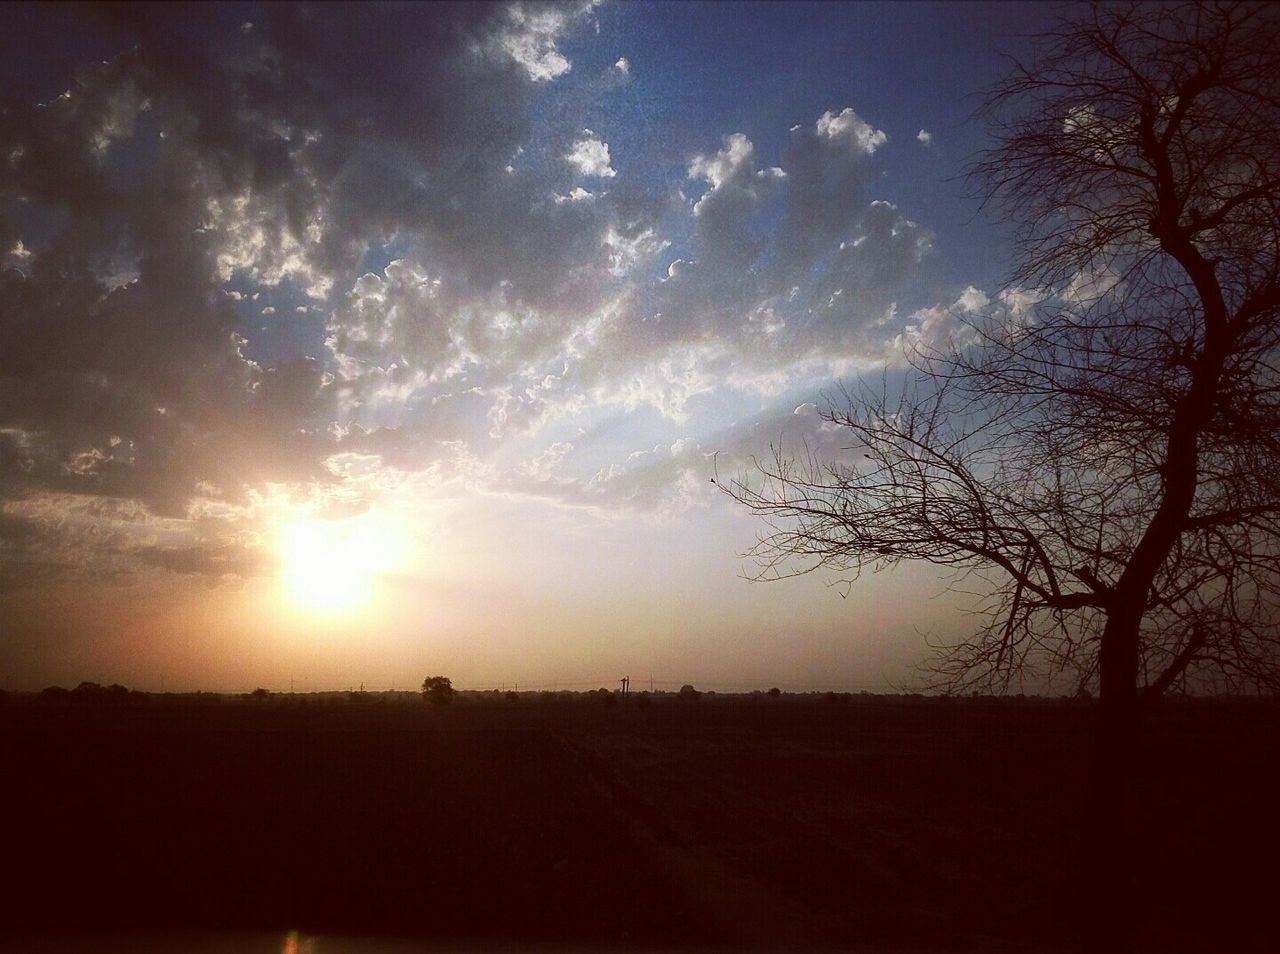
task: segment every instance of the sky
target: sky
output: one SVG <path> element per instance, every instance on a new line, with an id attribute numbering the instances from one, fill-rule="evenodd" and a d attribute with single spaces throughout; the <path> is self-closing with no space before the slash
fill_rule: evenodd
<path id="1" fill-rule="evenodd" d="M 992 141 L 975 108 L 1061 7 L 1029 3 L 610 3 L 0 6 L 0 686 L 18 690 L 90 680 L 150 689 L 409 688 L 438 673 L 462 687 L 590 688 L 630 676 L 636 688 L 890 689 L 913 686 L 930 647 L 976 625 L 941 576 L 918 565 L 844 582 L 824 572 L 754 584 L 748 550 L 764 526 L 716 488 L 777 446 L 838 462 L 855 452 L 819 411 L 860 380 L 898 380 L 912 345 L 945 341 L 959 316 L 1010 306 L 1011 238 L 962 178 L 967 164 Z"/>

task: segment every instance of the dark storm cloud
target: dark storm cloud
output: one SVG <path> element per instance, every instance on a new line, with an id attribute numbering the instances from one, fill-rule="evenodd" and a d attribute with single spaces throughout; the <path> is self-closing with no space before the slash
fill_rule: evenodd
<path id="1" fill-rule="evenodd" d="M 271 561 L 259 551 L 231 545 L 217 546 L 197 546 L 167 547 L 147 546 L 134 551 L 134 555 L 144 564 L 185 575 L 208 577 L 216 579 L 259 575 L 267 571 Z"/>
<path id="2" fill-rule="evenodd" d="M 538 77 L 561 69 L 554 40 L 576 12 L 574 8 L 414 5 L 237 7 L 198 5 L 113 7 L 89 12 L 128 49 L 108 62 L 87 65 L 68 80 L 68 92 L 46 103 L 8 103 L 0 117 L 0 465 L 0 494 L 56 489 L 143 499 L 158 513 L 180 514 L 192 493 L 233 497 L 262 481 L 322 479 L 333 402 L 324 369 L 316 360 L 286 359 L 265 365 L 248 357 L 253 333 L 223 285 L 238 276 L 259 287 L 294 286 L 321 300 L 337 276 L 349 274 L 368 244 L 411 230 L 450 263 L 461 245 L 506 258 L 485 227 L 513 197 L 507 162 L 528 133 L 527 105 Z"/>
<path id="3" fill-rule="evenodd" d="M 37 530 L 31 521 L 5 513 L 0 510 L 0 549 L 18 549 L 37 536 Z"/>

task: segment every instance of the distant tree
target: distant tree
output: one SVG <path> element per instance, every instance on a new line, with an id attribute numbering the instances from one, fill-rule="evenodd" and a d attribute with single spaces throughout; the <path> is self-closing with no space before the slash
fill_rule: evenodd
<path id="1" fill-rule="evenodd" d="M 99 683 L 88 681 L 83 681 L 70 692 L 71 701 L 81 703 L 95 703 L 102 700 L 104 693 L 104 689 Z"/>
<path id="2" fill-rule="evenodd" d="M 452 702 L 455 691 L 452 686 L 451 681 L 448 677 L 440 676 L 432 676 L 425 678 L 422 687 L 422 695 L 425 700 L 434 704 L 443 704 Z"/>
<path id="3" fill-rule="evenodd" d="M 255 701 L 260 702 L 268 700 L 271 695 L 270 691 L 264 688 L 260 687 L 249 693 L 249 698 Z"/>
<path id="4" fill-rule="evenodd" d="M 974 637 L 946 649 L 935 670 L 951 689 L 1005 688 L 1065 673 L 1099 693 L 1098 779 L 1093 796 L 1103 869 L 1123 869 L 1131 809 L 1122 795 L 1138 722 L 1153 700 L 1172 687 L 1280 689 L 1280 14 L 1266 4 L 1097 4 L 1039 39 L 1034 58 L 996 88 L 987 106 L 999 143 L 974 169 L 975 183 L 1019 227 L 1020 253 L 1008 294 L 988 318 L 958 313 L 951 343 L 914 352 L 915 379 L 895 398 L 885 386 L 831 406 L 827 420 L 845 429 L 857 463 L 774 456 L 760 479 L 743 478 L 724 488 L 773 527 L 757 549 L 763 579 L 828 567 L 848 575 L 918 559 L 956 571 L 966 588 L 987 594 L 986 622 Z"/>
<path id="5" fill-rule="evenodd" d="M 678 695 L 679 700 L 694 701 L 701 697 L 702 693 L 696 689 L 692 684 L 685 684 L 680 689 Z"/>
<path id="6" fill-rule="evenodd" d="M 772 698 L 778 698 L 781 693 L 780 689 L 777 687 L 773 687 L 769 689 L 767 694 Z"/>
<path id="7" fill-rule="evenodd" d="M 60 703 L 68 701 L 71 694 L 70 691 L 63 687 L 54 685 L 44 688 L 41 692 L 39 697 L 41 702 L 52 703 Z"/>

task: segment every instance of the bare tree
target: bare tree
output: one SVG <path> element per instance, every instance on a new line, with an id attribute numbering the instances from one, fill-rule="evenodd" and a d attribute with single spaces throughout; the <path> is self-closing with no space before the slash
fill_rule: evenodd
<path id="1" fill-rule="evenodd" d="M 1005 688 L 1029 677 L 1071 677 L 1100 691 L 1102 775 L 1120 770 L 1145 704 L 1172 687 L 1280 688 L 1280 76 L 1280 16 L 1266 6 L 1245 4 L 1099 6 L 1038 39 L 1035 54 L 993 92 L 986 109 L 999 143 L 972 171 L 989 203 L 1019 226 L 1020 257 L 1006 293 L 982 316 L 956 315 L 956 333 L 946 346 L 919 347 L 909 355 L 915 372 L 901 391 L 863 390 L 833 403 L 827 418 L 849 431 L 851 460 L 776 455 L 753 474 L 720 486 L 770 523 L 755 552 L 763 579 L 823 568 L 850 574 L 917 559 L 951 568 L 986 597 L 984 623 L 974 636 L 948 648 L 936 668 L 948 685 Z"/>

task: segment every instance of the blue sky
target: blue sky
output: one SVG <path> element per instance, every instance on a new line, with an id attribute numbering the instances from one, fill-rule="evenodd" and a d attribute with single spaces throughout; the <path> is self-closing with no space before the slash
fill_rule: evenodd
<path id="1" fill-rule="evenodd" d="M 1027 37 L 1053 23 L 1062 5 L 1019 2 L 985 3 L 628 3 L 601 11 L 602 30 L 617 29 L 617 44 L 596 44 L 584 34 L 582 56 L 595 70 L 606 67 L 613 48 L 635 65 L 635 82 L 620 102 L 598 102 L 598 122 L 635 150 L 634 164 L 642 170 L 680 170 L 691 150 L 709 149 L 708 130 L 744 131 L 770 163 L 780 160 L 791 125 L 852 104 L 889 133 L 880 194 L 927 218 L 948 251 L 943 265 L 952 281 L 984 283 L 1002 278 L 1008 266 L 997 250 L 999 230 L 981 218 L 959 175 L 968 159 L 988 145 L 986 130 L 974 114 L 985 90 L 1004 75 L 1009 63 L 996 53 L 1022 57 L 1028 50 Z M 919 149 L 915 136 L 923 128 L 935 136 L 930 150 Z M 981 242 L 971 240 L 975 226 L 988 233 Z"/>
<path id="2" fill-rule="evenodd" d="M 707 685 L 882 688 L 909 681 L 928 634 L 942 639 L 965 628 L 962 602 L 919 567 L 841 587 L 823 576 L 749 586 L 742 554 L 761 527 L 717 493 L 710 476 L 743 472 L 775 442 L 839 459 L 849 448 L 817 412 L 842 383 L 904 373 L 904 349 L 947 339 L 956 313 L 1011 307 L 999 284 L 1010 267 L 1007 229 L 982 213 L 960 176 L 990 135 L 974 114 L 981 95 L 1058 8 L 1034 3 L 911 4 L 521 3 L 468 6 L 5 7 L 0 158 L 0 460 L 0 602 L 16 624 L 0 667 L 23 687 L 83 678 L 224 688 L 283 683 L 303 672 L 310 685 L 412 685 L 428 666 L 464 685 L 569 683 L 643 672 Z"/>

